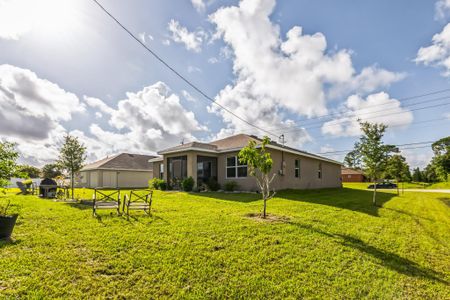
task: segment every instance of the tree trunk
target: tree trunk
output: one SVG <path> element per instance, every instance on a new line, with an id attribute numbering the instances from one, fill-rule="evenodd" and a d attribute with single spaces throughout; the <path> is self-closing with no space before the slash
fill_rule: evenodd
<path id="1" fill-rule="evenodd" d="M 266 201 L 267 201 L 266 197 L 264 197 L 264 202 L 263 213 L 263 217 L 265 220 L 266 216 Z"/>
<path id="2" fill-rule="evenodd" d="M 402 182 L 402 195 L 404 195 L 404 182 Z"/>
<path id="3" fill-rule="evenodd" d="M 396 182 L 397 180 L 397 195 L 399 196 L 400 195 L 399 190 L 399 181 L 397 178 Z"/>
<path id="4" fill-rule="evenodd" d="M 373 204 L 374 206 L 378 205 L 376 203 L 376 197 L 377 185 L 377 181 L 375 178 L 374 183 L 374 187 L 373 200 Z"/>
<path id="5" fill-rule="evenodd" d="M 72 200 L 74 200 L 74 174 L 75 173 L 71 172 L 71 186 L 72 196 Z"/>

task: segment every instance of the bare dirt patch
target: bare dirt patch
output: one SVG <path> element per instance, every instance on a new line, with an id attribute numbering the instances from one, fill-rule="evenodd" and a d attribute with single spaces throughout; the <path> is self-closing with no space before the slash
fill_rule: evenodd
<path id="1" fill-rule="evenodd" d="M 262 216 L 262 214 L 256 213 L 250 213 L 245 215 L 246 218 L 251 219 L 255 221 L 261 222 L 272 223 L 285 223 L 289 222 L 290 218 L 286 216 L 279 216 L 271 214 L 267 214 L 265 219 Z"/>

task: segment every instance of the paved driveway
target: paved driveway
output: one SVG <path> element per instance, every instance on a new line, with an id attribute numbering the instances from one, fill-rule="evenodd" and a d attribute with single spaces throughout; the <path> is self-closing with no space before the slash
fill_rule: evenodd
<path id="1" fill-rule="evenodd" d="M 404 189 L 405 192 L 419 192 L 436 193 L 450 193 L 450 189 Z"/>

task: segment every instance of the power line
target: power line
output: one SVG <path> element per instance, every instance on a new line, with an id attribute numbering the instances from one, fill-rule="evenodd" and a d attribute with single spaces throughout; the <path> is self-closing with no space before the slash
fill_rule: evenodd
<path id="1" fill-rule="evenodd" d="M 334 126 L 339 125 L 349 121 L 355 121 L 359 119 L 358 117 L 353 117 L 353 118 L 346 120 L 337 121 L 330 124 L 326 124 L 315 126 L 308 126 L 293 130 L 284 132 L 285 134 L 288 133 L 292 132 L 301 131 L 305 129 L 310 129 L 323 127 Z M 417 111 L 425 109 L 433 108 L 450 105 L 450 103 L 442 103 L 444 104 L 433 105 L 409 110 L 408 112 Z M 387 114 L 378 115 L 362 119 L 363 121 L 365 120 L 369 120 L 375 118 L 387 116 L 392 115 L 407 113 L 406 111 L 400 111 L 402 112 L 398 112 Z"/>
<path id="2" fill-rule="evenodd" d="M 403 108 L 407 108 L 422 104 L 426 102 L 427 103 L 435 102 L 443 100 L 450 100 L 450 96 L 445 96 L 447 97 L 442 97 L 438 98 L 423 100 L 425 101 L 410 104 L 403 107 Z M 375 107 L 378 105 L 373 105 L 375 106 L 370 106 L 360 109 L 352 111 L 344 112 L 345 113 L 337 112 L 328 116 L 332 117 L 333 115 L 338 116 L 341 118 L 347 117 L 355 117 L 353 116 L 345 116 L 346 113 L 353 113 L 362 111 L 367 109 L 371 107 Z M 279 129 L 271 128 L 270 130 L 280 131 L 285 129 L 294 128 L 302 129 L 303 126 L 308 125 L 306 126 L 325 123 L 323 122 L 332 121 L 330 120 L 325 120 L 321 121 L 304 124 L 302 126 L 288 127 L 281 127 L 281 129 Z M 362 115 L 370 115 L 376 113 L 390 111 L 397 109 L 401 107 L 392 107 L 394 108 L 389 108 L 381 110 L 374 111 L 370 111 L 359 114 L 358 117 Z M 390 103 L 382 103 L 384 104 L 380 104 L 380 107 L 381 106 L 388 104 L 392 104 Z"/>
<path id="3" fill-rule="evenodd" d="M 418 142 L 401 144 L 393 145 L 398 147 L 409 146 L 426 144 L 431 144 L 435 142 L 436 141 L 426 141 L 422 142 Z M 321 155 L 328 154 L 338 154 L 348 152 L 353 150 L 355 149 L 349 149 L 348 150 L 344 150 L 332 151 L 319 153 L 317 153 Z M 399 150 L 414 149 L 416 148 L 416 147 L 412 148 L 403 148 Z M 428 147 L 431 145 L 427 145 L 425 146 L 420 146 L 423 147 Z"/>
<path id="4" fill-rule="evenodd" d="M 155 52 L 146 45 L 127 28 L 115 17 L 103 6 L 96 0 L 91 0 L 117 24 L 132 38 L 148 51 L 152 55 L 160 62 L 182 80 L 201 95 L 212 103 L 235 117 L 248 125 L 268 134 L 278 137 L 280 135 L 271 132 L 256 125 L 241 117 L 222 105 L 217 102 L 211 97 L 209 96 L 198 87 L 185 77 L 176 70 L 168 63 Z"/>
<path id="5" fill-rule="evenodd" d="M 404 102 L 428 96 L 446 92 L 450 90 L 450 89 L 443 89 L 436 91 L 422 94 L 418 95 L 412 96 L 396 99 L 396 100 Z M 313 117 L 303 121 L 307 122 L 308 122 L 312 120 L 325 118 L 340 115 L 347 112 L 334 112 L 336 113 L 332 113 L 325 115 Z M 391 103 L 383 103 L 381 104 L 371 105 L 364 108 L 352 111 L 348 110 L 348 112 L 355 112 L 364 110 L 370 108 L 374 107 L 378 107 L 387 105 L 391 105 Z M 284 129 L 289 129 L 293 127 L 289 127 L 285 126 L 287 127 L 275 127 L 267 129 L 269 130 L 275 130 L 280 131 Z M 434 99 L 424 100 L 424 102 L 441 100 L 444 99 L 448 99 L 450 96 L 445 96 L 447 97 L 436 98 Z M 297 124 L 302 121 L 298 121 Z M 314 125 L 317 122 L 313 122 Z M 308 125 L 312 125 L 310 124 L 305 124 Z"/>

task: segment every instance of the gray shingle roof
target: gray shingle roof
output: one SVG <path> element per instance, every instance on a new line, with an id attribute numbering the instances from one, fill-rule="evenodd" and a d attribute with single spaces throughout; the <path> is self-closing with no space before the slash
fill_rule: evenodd
<path id="1" fill-rule="evenodd" d="M 89 170 L 101 169 L 122 170 L 152 170 L 152 165 L 148 161 L 156 156 L 138 154 L 120 153 L 121 154 L 114 155 L 98 161 L 87 165 L 83 167 L 82 171 Z"/>

